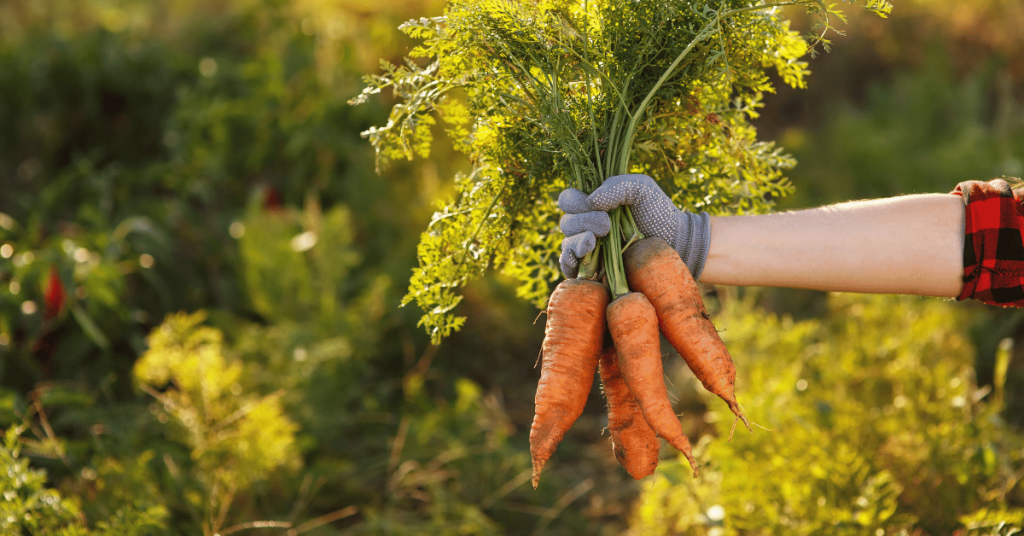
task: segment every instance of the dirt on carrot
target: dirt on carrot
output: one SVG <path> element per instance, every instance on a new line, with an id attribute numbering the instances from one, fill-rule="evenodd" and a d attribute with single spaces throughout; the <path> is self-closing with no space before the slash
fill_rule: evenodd
<path id="1" fill-rule="evenodd" d="M 599 372 L 608 406 L 608 429 L 611 436 L 614 455 L 619 462 L 633 478 L 638 480 L 654 473 L 659 461 L 660 442 L 656 434 L 647 422 L 638 403 L 628 388 L 622 375 L 618 362 L 618 356 L 614 346 L 610 346 L 600 355 Z"/>
<path id="2" fill-rule="evenodd" d="M 736 370 L 729 352 L 717 332 L 703 303 L 698 286 L 678 254 L 662 238 L 650 237 L 636 242 L 623 253 L 629 288 L 645 294 L 656 311 L 661 333 L 678 352 L 707 390 L 723 399 L 735 415 L 750 429 L 750 425 L 735 398 L 735 382 Z"/>
<path id="3" fill-rule="evenodd" d="M 568 430 L 582 413 L 589 395 L 602 350 L 605 330 L 605 311 L 610 296 L 602 283 L 579 279 L 567 279 L 557 286 L 549 299 L 544 341 L 542 345 L 542 368 L 535 399 L 535 415 L 530 434 L 531 453 L 533 466 L 532 483 L 536 490 L 542 469 Z"/>
<path id="4" fill-rule="evenodd" d="M 658 320 L 654 307 L 641 292 L 632 292 L 614 300 L 607 308 L 608 325 L 619 359 L 619 364 L 626 384 L 640 406 L 646 420 L 653 430 L 686 456 L 696 477 L 697 466 L 691 452 L 691 446 L 669 401 L 663 375 L 658 327 Z"/>

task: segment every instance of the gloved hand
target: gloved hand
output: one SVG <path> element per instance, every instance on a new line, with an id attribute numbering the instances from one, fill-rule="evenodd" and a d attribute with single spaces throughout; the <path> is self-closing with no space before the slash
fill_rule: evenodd
<path id="1" fill-rule="evenodd" d="M 646 236 L 657 236 L 663 239 L 680 254 L 695 280 L 699 279 L 704 266 L 710 242 L 710 216 L 705 212 L 695 214 L 678 209 L 652 178 L 645 175 L 631 174 L 610 177 L 589 196 L 579 190 L 570 188 L 563 191 L 558 198 L 559 208 L 566 213 L 560 220 L 560 228 L 567 237 L 563 240 L 560 260 L 561 270 L 566 277 L 576 277 L 579 269 L 579 260 L 595 248 L 596 238 L 605 236 L 610 231 L 610 220 L 606 212 L 621 205 L 630 206 L 639 231 Z"/>

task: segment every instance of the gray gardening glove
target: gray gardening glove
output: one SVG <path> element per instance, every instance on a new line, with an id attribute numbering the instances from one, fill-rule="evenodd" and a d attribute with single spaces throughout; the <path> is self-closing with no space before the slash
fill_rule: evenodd
<path id="1" fill-rule="evenodd" d="M 569 278 L 575 278 L 579 270 L 579 261 L 596 248 L 596 238 L 606 236 L 610 230 L 610 219 L 607 213 L 603 211 L 595 211 L 588 206 L 588 195 L 578 189 L 570 188 L 560 193 L 558 201 L 559 208 L 566 213 L 561 217 L 559 226 L 566 238 L 562 241 L 562 252 L 559 260 L 563 274 Z"/>
<path id="2" fill-rule="evenodd" d="M 663 239 L 680 254 L 695 280 L 699 278 L 704 266 L 710 242 L 710 216 L 705 212 L 695 214 L 678 209 L 652 178 L 645 175 L 632 174 L 610 177 L 589 196 L 578 190 L 569 188 L 561 193 L 558 200 L 559 208 L 566 214 L 561 217 L 560 228 L 566 236 L 563 242 L 560 260 L 562 272 L 568 277 L 576 277 L 578 270 L 579 260 L 595 248 L 597 237 L 605 236 L 610 231 L 610 220 L 606 212 L 621 205 L 630 206 L 639 231 L 646 236 L 657 236 Z"/>

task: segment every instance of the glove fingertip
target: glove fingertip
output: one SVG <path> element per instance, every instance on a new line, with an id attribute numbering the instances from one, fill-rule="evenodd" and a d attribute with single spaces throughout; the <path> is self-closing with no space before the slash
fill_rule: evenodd
<path id="1" fill-rule="evenodd" d="M 561 211 L 571 214 L 577 214 L 582 212 L 586 212 L 590 210 L 587 203 L 588 196 L 580 190 L 573 188 L 567 188 L 560 193 L 558 199 L 558 206 Z"/>
<path id="2" fill-rule="evenodd" d="M 608 211 L 622 204 L 623 193 L 619 184 L 606 182 L 599 187 L 588 197 L 587 202 L 589 209 L 593 211 Z"/>
<path id="3" fill-rule="evenodd" d="M 578 274 L 579 268 L 577 259 L 569 248 L 565 248 L 564 247 L 559 259 L 560 267 L 561 271 L 566 278 L 575 278 Z"/>
<path id="4" fill-rule="evenodd" d="M 608 211 L 622 205 L 632 205 L 638 201 L 638 192 L 647 184 L 656 184 L 651 177 L 641 174 L 625 174 L 609 177 L 588 198 L 588 204 L 592 210 Z"/>
<path id="5" fill-rule="evenodd" d="M 596 246 L 596 237 L 591 231 L 585 231 L 584 232 L 574 235 L 563 240 L 563 252 L 568 249 L 578 259 L 584 257 L 592 251 Z"/>

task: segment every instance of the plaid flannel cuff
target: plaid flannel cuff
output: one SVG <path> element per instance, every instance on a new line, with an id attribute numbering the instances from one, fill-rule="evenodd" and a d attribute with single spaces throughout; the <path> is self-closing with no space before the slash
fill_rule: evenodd
<path id="1" fill-rule="evenodd" d="M 964 252 L 963 257 L 963 288 L 958 300 L 972 298 L 992 305 L 1024 307 L 1024 239 L 1021 234 L 1024 227 L 1024 206 L 1021 199 L 1022 191 L 1014 191 L 1005 180 L 996 179 L 988 182 L 976 181 L 961 182 L 951 194 L 962 196 L 966 207 Z"/>

